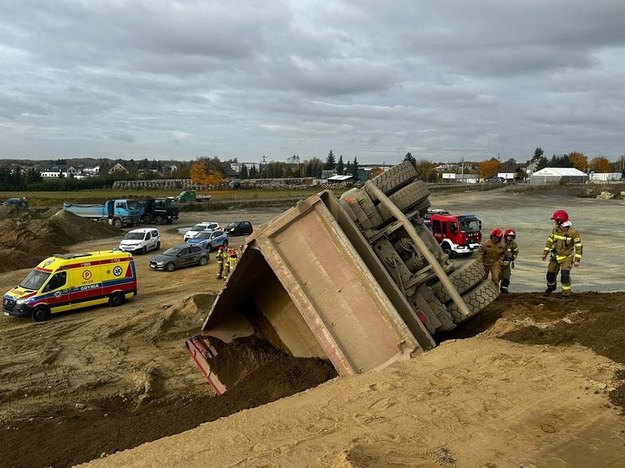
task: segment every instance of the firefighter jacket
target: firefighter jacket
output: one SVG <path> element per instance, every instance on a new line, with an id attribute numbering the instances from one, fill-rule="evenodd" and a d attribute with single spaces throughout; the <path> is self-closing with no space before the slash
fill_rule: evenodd
<path id="1" fill-rule="evenodd" d="M 505 254 L 506 248 L 505 242 L 503 240 L 499 242 L 495 243 L 489 238 L 481 244 L 476 257 L 481 263 L 487 267 L 499 262 Z"/>
<path id="2" fill-rule="evenodd" d="M 218 253 L 216 255 L 216 259 L 217 263 L 223 265 L 225 259 L 225 255 L 223 251 L 218 251 Z"/>
<path id="3" fill-rule="evenodd" d="M 505 243 L 505 249 L 506 247 L 505 253 L 502 259 L 502 265 L 507 266 L 517 258 L 519 251 L 516 241 L 512 240 L 511 242 Z"/>
<path id="4" fill-rule="evenodd" d="M 583 245 L 579 233 L 570 225 L 561 225 L 554 227 L 551 233 L 548 237 L 544 250 L 545 255 L 551 254 L 551 259 L 562 264 L 565 260 L 570 259 L 574 261 L 580 261 L 582 257 Z"/>

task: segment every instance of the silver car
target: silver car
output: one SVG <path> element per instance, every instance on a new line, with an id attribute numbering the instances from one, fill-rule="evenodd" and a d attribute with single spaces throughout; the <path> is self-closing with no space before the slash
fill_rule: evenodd
<path id="1" fill-rule="evenodd" d="M 183 244 L 169 248 L 161 254 L 157 255 L 150 259 L 149 265 L 151 269 L 158 270 L 173 271 L 178 268 L 196 265 L 206 265 L 209 260 L 209 253 L 205 249 L 198 245 L 194 245 Z"/>

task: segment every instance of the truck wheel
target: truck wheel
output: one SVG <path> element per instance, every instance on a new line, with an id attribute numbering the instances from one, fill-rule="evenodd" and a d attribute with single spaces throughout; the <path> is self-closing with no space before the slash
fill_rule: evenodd
<path id="1" fill-rule="evenodd" d="M 454 256 L 454 252 L 449 243 L 445 242 L 442 245 L 441 243 L 441 247 L 444 253 L 450 257 L 448 258 L 453 258 Z"/>
<path id="2" fill-rule="evenodd" d="M 116 307 L 121 305 L 124 303 L 125 299 L 124 295 L 121 293 L 115 293 L 109 297 L 109 305 L 112 307 Z"/>
<path id="3" fill-rule="evenodd" d="M 411 182 L 416 179 L 418 175 L 413 165 L 409 161 L 405 161 L 400 164 L 392 167 L 382 173 L 373 179 L 372 182 L 377 187 L 385 194 L 389 194 L 407 185 Z M 369 195 L 373 201 L 378 201 L 370 193 Z"/>
<path id="4" fill-rule="evenodd" d="M 165 269 L 166 271 L 171 272 L 175 270 L 175 264 L 172 262 L 170 262 L 166 264 Z"/>
<path id="5" fill-rule="evenodd" d="M 155 224 L 159 225 L 163 224 L 163 219 L 160 215 L 156 215 L 154 219 Z"/>
<path id="6" fill-rule="evenodd" d="M 32 317 L 33 321 L 38 322 L 42 322 L 48 320 L 51 314 L 49 308 L 48 308 L 44 306 L 40 306 L 36 308 L 35 308 L 32 313 Z"/>
<path id="7" fill-rule="evenodd" d="M 200 258 L 199 263 L 202 267 L 203 266 L 207 265 L 208 261 L 208 257 L 203 256 L 203 257 Z"/>
<path id="8" fill-rule="evenodd" d="M 458 269 L 452 272 L 448 277 L 460 295 L 464 294 L 482 281 L 485 275 L 485 271 L 482 263 L 476 260 L 473 260 L 463 265 Z M 441 282 L 437 282 L 431 286 L 431 288 L 438 299 L 443 303 L 447 303 L 453 300 Z"/>
<path id="9" fill-rule="evenodd" d="M 401 189 L 389 196 L 389 199 L 404 213 L 410 212 L 412 208 L 425 201 L 428 199 L 430 193 L 426 184 L 421 181 L 416 181 L 411 184 Z M 390 211 L 383 205 L 380 204 L 377 207 L 381 217 L 385 222 L 389 220 L 393 217 Z"/>
<path id="10" fill-rule="evenodd" d="M 112 225 L 116 228 L 119 229 L 121 229 L 123 225 L 122 220 L 118 218 L 114 218 L 113 221 Z"/>
<path id="11" fill-rule="evenodd" d="M 150 224 L 152 222 L 152 218 L 150 214 L 145 214 L 142 219 L 142 222 L 145 224 Z"/>
<path id="12" fill-rule="evenodd" d="M 427 212 L 431 205 L 429 198 L 419 203 L 414 207 L 414 211 L 416 211 L 422 216 L 424 216 Z"/>
<path id="13" fill-rule="evenodd" d="M 170 225 L 170 223 L 171 225 L 173 221 L 172 219 L 168 219 L 166 222 L 166 224 Z"/>
<path id="14" fill-rule="evenodd" d="M 362 227 L 366 230 L 379 228 L 383 224 L 383 220 L 371 199 L 366 192 L 360 189 L 353 189 L 346 192 L 340 197 L 347 202 L 352 209 Z"/>
<path id="15" fill-rule="evenodd" d="M 455 303 L 451 303 L 447 305 L 447 309 L 452 315 L 457 324 L 473 316 L 490 304 L 498 297 L 500 293 L 499 289 L 490 279 L 486 279 L 480 284 L 464 295 L 462 297 L 468 308 L 471 313 L 470 317 L 462 317 Z"/>

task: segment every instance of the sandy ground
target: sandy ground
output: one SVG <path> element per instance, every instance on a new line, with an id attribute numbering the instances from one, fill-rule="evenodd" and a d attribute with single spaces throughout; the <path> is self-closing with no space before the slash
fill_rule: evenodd
<path id="1" fill-rule="evenodd" d="M 149 254 L 136 257 L 140 295 L 120 308 L 100 308 L 56 317 L 43 324 L 2 316 L 0 325 L 0 466 L 69 466 L 90 460 L 94 466 L 305 466 L 364 467 L 382 466 L 503 467 L 625 466 L 623 335 L 621 325 L 625 294 L 593 294 L 623 289 L 621 244 L 624 236 L 615 213 L 623 209 L 622 202 L 571 198 L 552 198 L 488 192 L 432 198 L 433 206 L 474 212 L 484 221 L 485 231 L 494 226 L 517 228 L 521 254 L 512 278 L 511 295 L 501 298 L 434 350 L 378 372 L 332 380 L 299 394 L 288 396 L 307 387 L 270 392 L 265 401 L 277 401 L 254 409 L 259 400 L 238 394 L 213 398 L 209 388 L 184 351 L 184 339 L 198 332 L 220 284 L 214 277 L 216 263 L 168 273 L 149 271 Z M 550 225 L 549 216 L 555 208 L 567 209 L 584 239 L 585 254 L 582 266 L 573 273 L 573 284 L 577 299 L 567 306 L 556 297 L 544 299 L 537 292 L 544 290 L 544 264 L 539 260 Z M 176 226 L 161 227 L 164 248 L 182 240 L 176 229 L 204 220 L 227 221 L 246 218 L 257 224 L 270 220 L 280 209 L 186 214 Z M 120 237 L 69 246 L 71 252 L 116 247 Z M 0 287 L 4 292 L 20 281 L 29 270 L 24 269 L 0 274 Z M 270 381 L 256 384 L 256 395 L 273 386 Z M 305 383 L 310 371 L 289 380 Z"/>

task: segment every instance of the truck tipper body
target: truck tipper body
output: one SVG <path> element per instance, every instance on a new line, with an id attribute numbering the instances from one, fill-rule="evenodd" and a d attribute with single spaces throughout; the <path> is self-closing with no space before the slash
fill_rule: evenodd
<path id="1" fill-rule="evenodd" d="M 197 194 L 195 190 L 184 190 L 176 197 L 176 201 L 183 203 L 188 202 L 206 202 L 210 201 L 211 197 L 210 195 L 205 196 Z"/>
<path id="2" fill-rule="evenodd" d="M 424 184 L 416 180 L 416 172 L 410 163 L 403 163 L 368 183 L 361 189 L 351 189 L 338 199 L 330 190 L 311 196 L 257 230 L 248 238 L 237 265 L 215 300 L 200 334 L 186 341 L 187 351 L 219 395 L 253 371 L 255 362 L 239 356 L 224 367 L 219 355 L 233 352 L 230 348 L 238 339 L 254 335 L 293 357 L 317 357 L 330 361 L 340 375 L 360 373 L 384 367 L 397 360 L 414 356 L 435 347 L 435 333 L 449 330 L 473 316 L 497 297 L 499 292 L 492 282 L 484 280 L 484 271 L 480 264 L 473 261 L 457 269 L 442 250 L 423 221 L 422 212 L 427 209 L 429 192 Z"/>
<path id="3" fill-rule="evenodd" d="M 139 224 L 141 220 L 142 208 L 140 201 L 128 199 L 122 199 L 118 200 L 108 200 L 101 204 L 85 204 L 63 203 L 63 209 L 81 217 L 88 218 L 97 221 L 105 221 L 118 228 L 126 226 L 131 226 Z"/>

